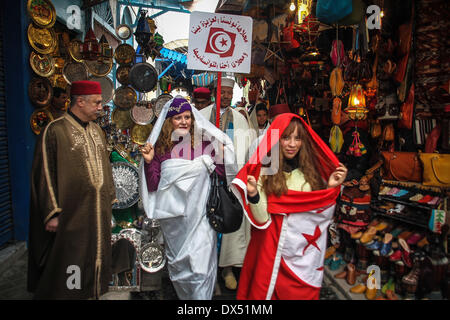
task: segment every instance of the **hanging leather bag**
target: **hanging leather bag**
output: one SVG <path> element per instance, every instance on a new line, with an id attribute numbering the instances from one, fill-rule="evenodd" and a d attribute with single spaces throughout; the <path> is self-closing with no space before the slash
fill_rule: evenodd
<path id="1" fill-rule="evenodd" d="M 423 166 L 423 185 L 428 186 L 446 187 L 450 187 L 450 154 L 428 153 L 419 153 L 420 160 Z"/>
<path id="2" fill-rule="evenodd" d="M 386 151 L 381 152 L 384 161 L 383 172 L 383 178 L 389 180 L 405 181 L 414 182 L 422 182 L 422 173 L 423 171 L 419 156 L 416 152 L 402 152 L 396 151 L 392 152 Z"/>
<path id="3" fill-rule="evenodd" d="M 401 105 L 400 118 L 398 124 L 399 127 L 402 128 L 412 129 L 413 120 L 414 108 L 414 84 L 412 84 L 410 88 L 408 96 L 406 101 Z"/>
<path id="4" fill-rule="evenodd" d="M 214 230 L 220 233 L 229 233 L 237 231 L 240 227 L 243 219 L 243 208 L 234 194 L 228 188 L 225 184 L 221 184 L 215 171 L 214 170 L 210 177 L 211 183 L 211 188 L 206 207 L 206 214 L 210 224 Z"/>

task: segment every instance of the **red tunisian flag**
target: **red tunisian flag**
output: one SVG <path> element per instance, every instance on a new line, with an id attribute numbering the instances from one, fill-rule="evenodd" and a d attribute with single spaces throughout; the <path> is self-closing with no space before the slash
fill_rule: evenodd
<path id="1" fill-rule="evenodd" d="M 206 53 L 210 53 L 217 54 L 222 58 L 229 57 L 233 56 L 233 53 L 235 48 L 235 44 L 236 34 L 231 32 L 226 31 L 222 28 L 212 27 L 210 30 L 205 51 Z"/>
<path id="2" fill-rule="evenodd" d="M 298 118 L 308 133 L 314 150 L 316 168 L 326 181 L 338 165 L 339 161 L 334 154 L 315 132 L 297 115 L 289 113 L 278 116 L 269 128 L 260 144 L 248 163 L 241 170 L 233 181 L 233 191 L 238 195 L 247 217 L 253 226 L 250 240 L 240 277 L 237 299 L 261 300 L 266 299 L 318 299 L 323 276 L 323 264 L 326 247 L 327 235 L 327 228 L 333 216 L 336 199 L 340 191 L 340 187 L 307 192 L 289 190 L 287 194 L 280 197 L 269 195 L 267 210 L 271 218 L 263 225 L 259 224 L 254 218 L 246 197 L 247 193 L 246 187 L 248 175 L 252 175 L 258 180 L 261 170 L 261 159 L 276 145 L 282 134 L 294 117 Z M 274 136 L 278 139 L 268 139 Z M 273 130 L 279 130 L 273 134 Z"/>

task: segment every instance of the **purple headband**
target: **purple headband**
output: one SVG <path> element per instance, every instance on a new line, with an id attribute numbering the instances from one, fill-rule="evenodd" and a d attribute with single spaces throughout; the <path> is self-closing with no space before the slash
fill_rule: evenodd
<path id="1" fill-rule="evenodd" d="M 187 111 L 187 110 L 192 111 L 191 105 L 189 103 L 186 99 L 182 98 L 175 98 L 171 104 L 168 110 L 166 117 L 166 119 Z"/>

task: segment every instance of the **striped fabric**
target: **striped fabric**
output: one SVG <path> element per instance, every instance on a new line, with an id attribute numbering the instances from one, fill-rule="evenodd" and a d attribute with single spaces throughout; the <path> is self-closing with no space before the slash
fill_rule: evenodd
<path id="1" fill-rule="evenodd" d="M 413 124 L 414 130 L 414 143 L 417 145 L 424 145 L 428 134 L 429 134 L 436 125 L 437 123 L 436 119 L 416 119 Z"/>

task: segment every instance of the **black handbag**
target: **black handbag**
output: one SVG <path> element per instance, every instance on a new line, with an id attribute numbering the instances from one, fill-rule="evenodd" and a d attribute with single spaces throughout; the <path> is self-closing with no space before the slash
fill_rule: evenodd
<path id="1" fill-rule="evenodd" d="M 241 225 L 243 217 L 243 208 L 232 191 L 227 188 L 226 184 L 222 184 L 219 180 L 217 173 L 214 171 L 210 176 L 211 186 L 206 208 L 206 214 L 210 224 L 214 230 L 220 233 L 231 233 L 237 231 Z"/>

